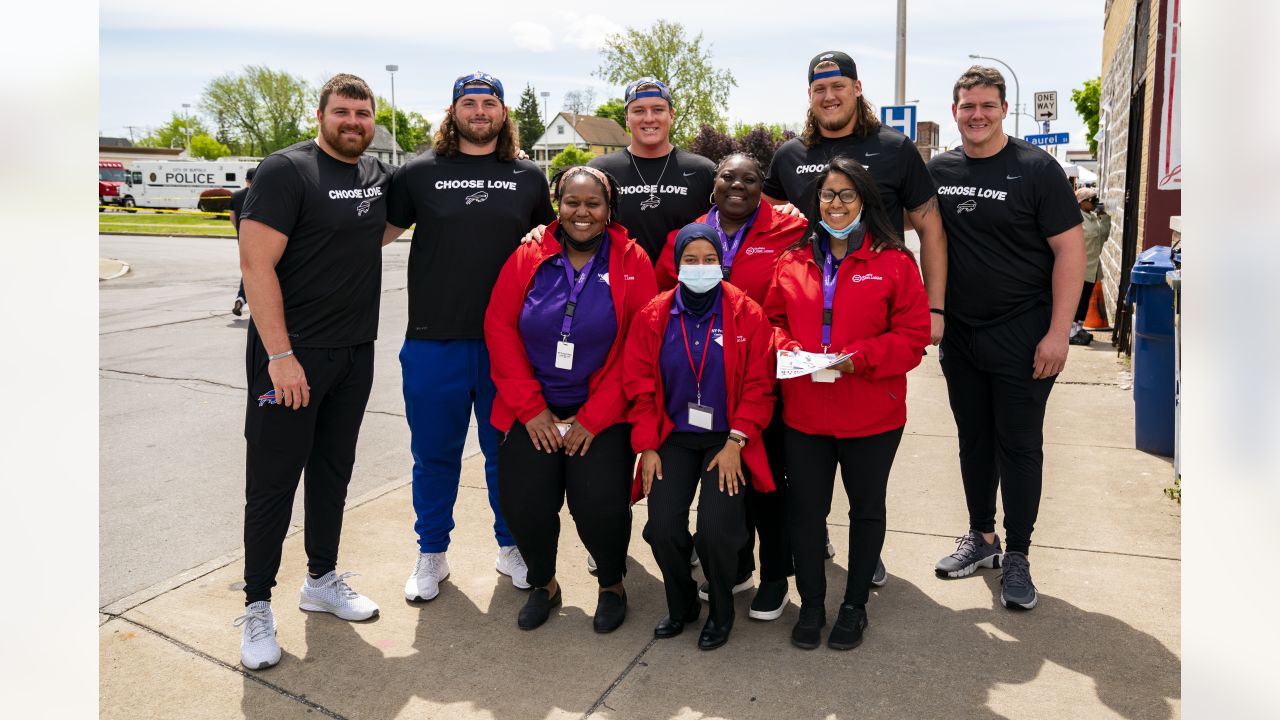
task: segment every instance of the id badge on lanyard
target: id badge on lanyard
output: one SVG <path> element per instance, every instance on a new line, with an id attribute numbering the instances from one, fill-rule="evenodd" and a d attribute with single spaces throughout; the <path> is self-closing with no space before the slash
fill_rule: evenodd
<path id="1" fill-rule="evenodd" d="M 694 373 L 696 390 L 696 401 L 688 403 L 688 422 L 690 426 L 706 430 L 711 430 L 713 425 L 714 411 L 713 407 L 701 405 L 701 388 L 700 384 L 707 357 L 710 352 L 711 335 L 714 324 L 714 315 L 708 319 L 708 331 L 703 346 L 703 354 L 699 365 L 695 367 L 688 338 L 684 314 L 681 312 L 680 321 L 682 333 L 691 369 Z"/>
<path id="2" fill-rule="evenodd" d="M 573 267 L 566 255 L 563 259 L 571 289 L 566 306 L 561 331 L 562 336 L 556 347 L 555 368 L 568 371 L 573 369 L 574 345 L 569 339 L 573 317 L 575 313 L 577 302 L 592 272 L 595 262 L 595 257 L 583 268 L 576 281 L 573 276 Z"/>
<path id="3" fill-rule="evenodd" d="M 822 345 L 822 353 L 829 352 L 833 314 L 833 305 L 838 273 L 834 265 L 831 253 L 828 247 L 824 260 L 822 281 L 823 285 Z M 841 374 L 837 369 L 825 368 L 811 374 L 812 381 L 818 383 L 834 383 Z"/>

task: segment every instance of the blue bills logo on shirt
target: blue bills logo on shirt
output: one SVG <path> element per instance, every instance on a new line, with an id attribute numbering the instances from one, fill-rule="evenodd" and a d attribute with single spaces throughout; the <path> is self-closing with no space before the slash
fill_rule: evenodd
<path id="1" fill-rule="evenodd" d="M 268 404 L 277 405 L 278 402 L 275 390 L 274 389 L 258 396 L 257 400 L 260 408 Z"/>

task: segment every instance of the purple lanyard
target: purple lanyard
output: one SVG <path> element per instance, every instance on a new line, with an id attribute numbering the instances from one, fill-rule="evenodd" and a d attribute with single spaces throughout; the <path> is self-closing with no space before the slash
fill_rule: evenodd
<path id="1" fill-rule="evenodd" d="M 728 279 L 731 272 L 736 253 L 746 235 L 749 231 L 759 210 L 759 208 L 745 224 L 730 238 L 720 227 L 718 220 L 719 215 L 717 207 L 713 206 L 707 214 L 707 223 L 718 230 L 724 250 L 724 256 L 722 264 L 724 278 Z"/>
<path id="2" fill-rule="evenodd" d="M 832 311 L 838 271 L 835 266 L 829 244 L 826 249 L 823 267 L 823 304 L 822 327 L 822 338 L 823 352 L 826 353 L 831 343 Z"/>
<path id="3" fill-rule="evenodd" d="M 561 327 L 562 341 L 568 341 L 573 317 L 578 299 L 592 273 L 599 252 L 597 252 L 582 270 L 579 275 L 577 280 L 574 279 L 574 269 L 566 253 L 562 255 L 567 278 L 570 284 L 571 289 L 569 294 Z"/>

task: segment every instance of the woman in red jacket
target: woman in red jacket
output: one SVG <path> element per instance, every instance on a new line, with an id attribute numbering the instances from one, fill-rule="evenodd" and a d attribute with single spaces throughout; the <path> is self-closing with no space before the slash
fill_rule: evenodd
<path id="1" fill-rule="evenodd" d="M 635 313 L 656 294 L 649 257 L 612 218 L 616 217 L 617 185 L 601 170 L 579 166 L 567 169 L 553 179 L 560 212 L 541 243 L 522 244 L 506 262 L 495 285 L 485 317 L 485 333 L 497 393 L 490 422 L 505 434 L 498 453 L 499 503 L 527 566 L 532 593 L 517 618 L 520 629 L 533 629 L 543 624 L 562 597 L 555 575 L 560 509 L 566 499 L 583 543 L 597 561 L 600 590 L 593 628 L 602 634 L 617 629 L 626 617 L 626 595 L 622 582 L 630 533 L 629 480 L 634 460 L 626 419 L 627 403 L 622 384 L 622 357 L 626 331 Z"/>
<path id="2" fill-rule="evenodd" d="M 668 613 L 655 628 L 655 637 L 668 638 L 682 633 L 685 623 L 695 621 L 701 609 L 689 566 L 693 542 L 688 530 L 689 506 L 700 487 L 697 524 L 697 553 L 709 582 L 710 615 L 698 639 L 698 647 L 708 651 L 726 643 L 734 618 L 732 591 L 740 550 L 747 541 L 744 495 L 748 476 L 757 491 L 773 491 L 773 482 L 759 433 L 770 421 L 774 401 L 772 331 L 761 307 L 741 290 L 722 280 L 722 253 L 716 228 L 695 222 L 679 231 L 673 251 L 680 261 L 680 286 L 656 296 L 637 316 L 628 335 L 624 365 L 625 392 L 631 401 L 632 446 L 641 456 L 634 497 L 647 494 L 649 519 L 643 532 L 663 573 Z"/>
<path id="3" fill-rule="evenodd" d="M 929 309 L 918 266 L 889 221 L 872 175 L 854 160 L 838 155 L 816 179 L 818 190 L 811 216 L 821 218 L 818 228 L 780 260 L 766 300 L 766 311 L 775 329 L 777 350 L 850 355 L 834 368 L 782 381 L 789 485 L 788 520 L 802 605 L 791 643 L 808 650 L 817 647 L 825 620 L 824 532 L 838 464 L 850 506 L 850 561 L 843 601 L 827 644 L 842 651 L 858 646 L 867 623 L 866 602 L 885 533 L 887 479 L 906 421 L 906 373 L 918 364 L 930 339 Z M 888 244 L 883 252 L 872 251 L 873 244 Z"/>
<path id="4" fill-rule="evenodd" d="M 717 230 L 721 245 L 725 250 L 722 260 L 726 280 L 743 291 L 762 306 L 778 260 L 787 249 L 804 236 L 807 225 L 806 219 L 776 212 L 769 203 L 761 201 L 764 174 L 757 159 L 743 153 L 732 153 L 717 165 L 712 194 L 713 208 L 695 222 L 704 222 Z M 771 493 L 756 493 L 749 488 L 746 496 L 748 539 L 741 551 L 733 585 L 735 592 L 751 588 L 751 572 L 755 566 L 753 535 L 759 534 L 760 584 L 749 606 L 748 617 L 759 620 L 773 620 L 781 616 L 788 600 L 788 578 L 793 572 L 792 554 L 785 516 L 785 451 L 781 401 L 775 405 L 773 418 L 764 430 L 762 440 L 778 490 Z M 659 290 L 669 290 L 677 285 L 676 230 L 672 232 L 655 268 Z M 699 589 L 704 600 L 709 596 L 705 585 Z"/>

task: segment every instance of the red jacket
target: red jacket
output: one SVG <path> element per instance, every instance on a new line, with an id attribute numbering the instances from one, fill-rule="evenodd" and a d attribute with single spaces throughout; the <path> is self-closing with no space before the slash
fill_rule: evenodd
<path id="1" fill-rule="evenodd" d="M 807 220 L 779 213 L 767 202 L 762 202 L 757 219 L 748 232 L 737 252 L 729 281 L 747 294 L 756 303 L 763 305 L 766 292 L 772 279 L 775 265 L 785 249 L 803 236 L 807 225 Z M 677 271 L 674 256 L 675 239 L 681 227 L 671 232 L 655 267 L 655 275 L 660 292 L 677 286 Z M 695 222 L 705 222 L 707 215 L 702 215 Z"/>
<path id="2" fill-rule="evenodd" d="M 850 251 L 837 270 L 830 352 L 854 353 L 854 374 L 841 374 L 834 383 L 815 383 L 810 376 L 782 380 L 783 420 L 790 427 L 809 434 L 843 437 L 869 436 L 901 427 L 906 423 L 906 373 L 918 365 L 930 338 L 929 306 L 918 267 L 909 253 L 895 250 L 872 252 L 869 233 L 860 248 Z M 764 306 L 775 331 L 776 349 L 821 352 L 823 301 L 822 270 L 811 244 L 781 257 Z"/>
<path id="3" fill-rule="evenodd" d="M 516 419 L 526 424 L 547 407 L 518 330 L 518 323 L 525 299 L 540 265 L 562 251 L 554 233 L 559 221 L 553 221 L 546 229 L 541 242 L 532 242 L 520 246 L 505 263 L 496 282 L 486 313 L 484 327 L 492 374 L 497 391 L 490 416 L 490 423 L 501 432 L 508 431 Z M 627 404 L 622 381 L 622 356 L 627 330 L 633 317 L 656 293 L 651 262 L 646 252 L 628 237 L 625 227 L 615 223 L 607 228 L 609 240 L 610 291 L 617 318 L 617 334 L 604 364 L 589 379 L 587 400 L 577 414 L 577 422 L 594 435 L 626 419 Z"/>
<path id="4" fill-rule="evenodd" d="M 735 286 L 722 281 L 722 336 L 724 340 L 724 366 L 729 427 L 747 434 L 748 441 L 742 453 L 743 462 L 749 470 L 753 487 L 762 492 L 773 491 L 775 487 L 761 438 L 761 431 L 771 421 L 775 399 L 773 391 L 775 366 L 771 327 L 761 307 Z M 675 422 L 666 414 L 660 365 L 660 353 L 671 313 L 675 290 L 669 290 L 658 295 L 637 314 L 627 338 L 623 375 L 626 396 L 632 402 L 627 419 L 632 425 L 632 445 L 636 452 L 658 449 L 672 431 Z M 638 466 L 632 496 L 634 502 L 642 497 L 641 475 Z"/>

